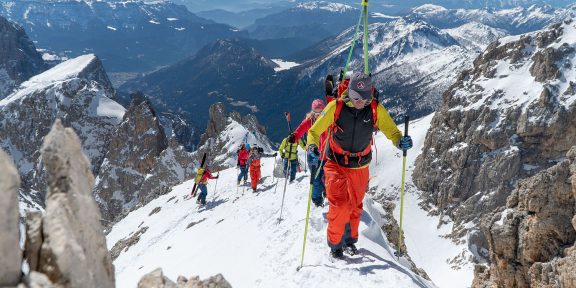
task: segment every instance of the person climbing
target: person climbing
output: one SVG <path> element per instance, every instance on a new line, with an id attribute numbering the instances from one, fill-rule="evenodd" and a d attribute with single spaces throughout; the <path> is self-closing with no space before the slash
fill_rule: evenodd
<path id="1" fill-rule="evenodd" d="M 198 195 L 197 199 L 197 203 L 204 205 L 206 204 L 207 188 L 207 183 L 208 179 L 218 179 L 219 175 L 215 176 L 211 174 L 210 170 L 207 166 L 204 170 L 200 180 L 198 184 L 198 189 L 202 192 Z"/>
<path id="2" fill-rule="evenodd" d="M 310 170 L 312 179 L 312 202 L 318 207 L 324 206 L 325 189 L 323 167 L 325 161 L 319 161 L 326 158 L 322 150 L 326 139 L 326 132 L 321 134 L 319 144 L 320 149 L 319 151 L 321 160 L 315 153 L 307 153 L 308 166 Z M 310 129 L 319 116 L 322 111 L 325 107 L 324 101 L 320 99 L 315 99 L 311 105 L 311 110 L 300 124 L 288 138 L 288 143 L 295 143 L 302 138 L 305 133 Z M 318 169 L 320 169 L 317 176 L 315 178 Z"/>
<path id="3" fill-rule="evenodd" d="M 247 174 L 248 172 L 247 161 L 249 157 L 249 151 L 250 147 L 249 144 L 241 144 L 238 150 L 237 151 L 237 169 L 241 169 L 237 179 L 237 185 L 240 185 L 242 178 L 244 181 L 243 185 L 244 184 L 246 183 L 248 175 Z"/>
<path id="4" fill-rule="evenodd" d="M 284 169 L 283 169 L 285 177 L 288 177 L 288 166 L 290 166 L 289 177 L 290 184 L 294 181 L 298 166 L 298 160 L 297 147 L 300 146 L 305 150 L 305 146 L 301 138 L 298 142 L 298 144 L 294 143 L 289 143 L 287 139 L 290 135 L 283 139 L 279 148 L 278 152 L 283 160 L 284 165 Z"/>
<path id="5" fill-rule="evenodd" d="M 276 157 L 277 153 L 268 154 L 264 153 L 263 147 L 258 147 L 257 144 L 253 144 L 250 153 L 250 155 L 247 161 L 250 171 L 251 188 L 255 194 L 257 190 L 257 185 L 259 182 L 261 177 L 261 173 L 260 169 L 261 165 L 260 160 L 263 157 Z"/>
<path id="6" fill-rule="evenodd" d="M 351 77 L 347 91 L 342 94 L 342 98 L 328 104 L 308 132 L 308 152 L 318 155 L 321 136 L 325 131 L 330 130 L 326 151 L 327 161 L 324 168 L 327 197 L 329 202 L 327 240 L 332 257 L 342 259 L 344 248 L 351 254 L 358 253 L 355 244 L 358 240 L 358 229 L 363 207 L 363 198 L 368 187 L 369 175 L 369 165 L 371 158 L 372 130 L 377 128 L 400 149 L 407 150 L 412 147 L 412 140 L 410 136 L 403 136 L 383 105 L 373 100 L 372 93 L 372 80 L 370 76 L 356 71 Z"/>

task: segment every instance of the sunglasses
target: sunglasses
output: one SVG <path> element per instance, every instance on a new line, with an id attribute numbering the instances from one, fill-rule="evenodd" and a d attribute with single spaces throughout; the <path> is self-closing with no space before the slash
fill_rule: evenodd
<path id="1" fill-rule="evenodd" d="M 361 98 L 354 98 L 350 97 L 350 100 L 358 102 L 361 101 L 367 101 L 367 99 L 363 98 L 359 97 Z"/>

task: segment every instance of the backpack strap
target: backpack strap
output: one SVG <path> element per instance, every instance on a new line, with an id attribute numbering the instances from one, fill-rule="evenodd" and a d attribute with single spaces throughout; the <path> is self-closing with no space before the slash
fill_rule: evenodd
<path id="1" fill-rule="evenodd" d="M 334 115 L 334 119 L 333 124 L 334 122 L 335 126 L 338 119 L 344 104 L 342 99 L 337 99 L 336 105 L 336 109 Z"/>
<path id="2" fill-rule="evenodd" d="M 372 117 L 373 127 L 376 128 L 377 128 L 377 113 L 378 101 L 377 101 L 374 99 L 372 99 L 371 103 Z"/>

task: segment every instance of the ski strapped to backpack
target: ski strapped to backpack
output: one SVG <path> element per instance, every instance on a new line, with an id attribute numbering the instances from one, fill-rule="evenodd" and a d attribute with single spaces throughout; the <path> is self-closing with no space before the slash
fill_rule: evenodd
<path id="1" fill-rule="evenodd" d="M 206 151 L 203 155 L 201 162 L 200 167 L 197 172 L 197 174 L 195 178 L 195 182 L 193 186 L 193 188 L 191 192 L 191 196 L 194 197 L 196 196 L 197 188 L 198 185 L 203 175 L 204 171 L 204 166 L 207 154 Z"/>
<path id="2" fill-rule="evenodd" d="M 367 155 L 371 152 L 371 147 L 373 143 L 373 137 L 370 143 L 363 151 L 357 152 L 352 152 L 345 150 L 334 140 L 333 135 L 339 131 L 343 130 L 337 125 L 337 121 L 339 117 L 344 104 L 343 100 L 339 99 L 336 103 L 336 109 L 334 115 L 334 120 L 330 128 L 331 134 L 329 138 L 330 148 L 333 152 L 344 156 L 344 160 L 346 165 L 348 164 L 349 157 L 363 157 Z M 377 129 L 377 112 L 378 102 L 373 99 L 370 104 L 372 112 L 372 117 L 373 127 Z"/>

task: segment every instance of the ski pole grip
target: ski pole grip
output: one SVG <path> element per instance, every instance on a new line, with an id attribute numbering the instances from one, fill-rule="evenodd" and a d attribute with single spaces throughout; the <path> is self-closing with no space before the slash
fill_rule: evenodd
<path id="1" fill-rule="evenodd" d="M 404 117 L 405 130 L 404 128 L 404 136 L 408 136 L 409 121 L 409 117 L 410 116 L 406 115 Z M 404 157 L 407 156 L 407 150 L 403 150 L 403 155 Z"/>

